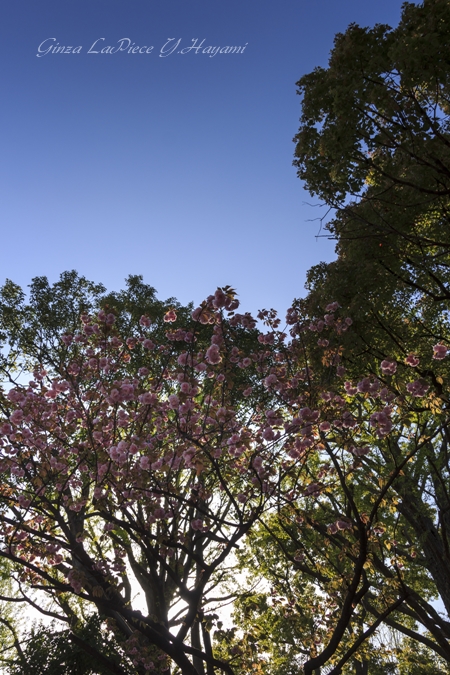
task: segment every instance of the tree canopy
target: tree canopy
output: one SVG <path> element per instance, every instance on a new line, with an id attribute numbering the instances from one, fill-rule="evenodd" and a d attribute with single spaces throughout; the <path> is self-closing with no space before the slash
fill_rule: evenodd
<path id="1" fill-rule="evenodd" d="M 319 68 L 298 81 L 303 106 L 294 160 L 301 178 L 332 214 L 326 228 L 337 243 L 337 260 L 310 269 L 305 297 L 294 301 L 283 318 L 273 310 L 261 310 L 256 318 L 240 311 L 235 289 L 219 288 L 198 307 L 183 307 L 173 298 L 161 302 L 140 276 L 129 276 L 125 290 L 113 293 L 69 271 L 51 286 L 45 276 L 33 280 L 29 295 L 9 280 L 0 291 L 0 540 L 3 661 L 12 673 L 24 673 L 32 662 L 44 672 L 202 675 L 231 674 L 308 675 L 449 675 L 450 665 L 449 261 L 449 128 L 450 6 L 447 0 L 426 0 L 422 5 L 404 4 L 399 26 L 351 27 L 336 38 L 328 68 Z M 29 604 L 55 621 L 52 627 L 22 628 L 16 608 Z"/>
<path id="2" fill-rule="evenodd" d="M 354 328 L 351 337 L 359 367 L 370 366 L 370 358 L 396 353 L 405 355 L 423 339 L 447 339 L 448 323 L 450 226 L 449 221 L 450 176 L 449 172 L 450 30 L 450 12 L 447 0 L 426 0 L 420 5 L 404 3 L 400 25 L 394 29 L 382 24 L 370 29 L 352 24 L 345 33 L 337 35 L 328 68 L 317 68 L 298 82 L 302 103 L 301 127 L 295 139 L 298 174 L 312 194 L 318 196 L 334 215 L 327 225 L 329 235 L 337 240 L 337 260 L 330 264 L 313 267 L 308 274 L 308 312 L 315 312 L 332 295 L 353 316 Z"/>
<path id="3" fill-rule="evenodd" d="M 172 668 L 193 675 L 244 672 L 257 668 L 283 674 L 301 668 L 306 675 L 326 666 L 331 674 L 375 658 L 373 638 L 381 624 L 401 636 L 400 654 L 407 653 L 407 638 L 445 662 L 449 660 L 449 626 L 430 602 L 439 594 L 448 606 L 446 565 L 447 410 L 433 382 L 444 381 L 447 346 L 431 341 L 403 363 L 387 358 L 360 381 L 345 380 L 343 337 L 352 330 L 352 322 L 335 301 L 326 306 L 323 317 L 306 321 L 295 306 L 288 310 L 285 330 L 274 310 L 259 312 L 259 321 L 239 312 L 234 289 L 220 288 L 193 311 L 154 301 L 154 290 L 132 277 L 125 292 L 91 299 L 91 286 L 73 274 L 71 283 L 82 290 L 81 315 L 69 325 L 71 311 L 63 312 L 59 329 L 44 318 L 53 292 L 57 298 L 61 286 L 47 287 L 47 302 L 25 306 L 20 293 L 15 294 L 23 317 L 5 349 L 3 369 L 0 514 L 2 545 L 0 555 L 11 567 L 10 601 L 25 601 L 68 626 L 53 637 L 55 645 L 65 644 L 65 636 L 112 672 L 148 673 Z M 220 605 L 235 600 L 235 628 L 223 627 Z M 47 642 L 46 632 L 32 633 L 21 660 Z M 115 646 L 111 652 L 103 638 L 87 641 L 89 625 L 99 626 Z M 420 357 L 435 363 L 432 377 L 416 377 Z M 248 573 L 254 582 L 235 584 Z M 136 295 L 147 313 L 137 312 Z M 60 665 L 68 659 L 64 649 L 58 657 Z"/>

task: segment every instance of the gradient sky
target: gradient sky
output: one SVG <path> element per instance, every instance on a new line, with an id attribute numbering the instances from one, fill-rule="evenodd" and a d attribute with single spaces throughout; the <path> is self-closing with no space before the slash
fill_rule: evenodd
<path id="1" fill-rule="evenodd" d="M 398 24 L 401 0 L 89 0 L 3 0 L 1 11 L 1 93 L 0 121 L 3 132 L 0 165 L 2 193 L 0 204 L 2 258 L 0 281 L 10 278 L 25 287 L 34 276 L 46 275 L 53 283 L 62 271 L 73 268 L 90 279 L 103 282 L 110 290 L 122 288 L 127 274 L 143 274 L 145 281 L 156 287 L 159 297 L 175 296 L 182 302 L 198 302 L 220 285 L 230 284 L 238 290 L 244 310 L 273 307 L 283 311 L 293 298 L 303 294 L 306 271 L 312 265 L 334 257 L 334 243 L 319 238 L 318 210 L 297 177 L 292 161 L 301 105 L 294 82 L 318 65 L 326 66 L 335 33 L 346 29 L 350 22 L 371 26 L 377 23 Z M 116 46 L 121 37 L 154 48 L 151 54 L 88 54 L 89 47 L 99 38 L 106 38 L 99 46 Z M 197 39 L 205 46 L 247 46 L 242 54 L 176 53 Z M 82 53 L 37 55 L 39 45 L 49 37 L 66 46 L 82 46 Z M 182 39 L 178 50 L 163 58 L 158 54 L 169 38 Z"/>

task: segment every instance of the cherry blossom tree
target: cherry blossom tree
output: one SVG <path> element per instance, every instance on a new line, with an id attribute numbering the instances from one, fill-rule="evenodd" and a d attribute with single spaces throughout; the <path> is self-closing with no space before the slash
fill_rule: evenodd
<path id="1" fill-rule="evenodd" d="M 247 651 L 243 640 L 234 645 L 244 662 L 264 664 L 271 633 L 257 640 L 255 626 L 273 623 L 276 636 L 279 610 L 292 644 L 288 654 L 280 655 L 280 638 L 274 642 L 272 657 L 284 668 L 302 667 L 304 673 L 312 673 L 326 665 L 329 673 L 340 674 L 357 659 L 365 661 L 375 652 L 373 640 L 380 626 L 386 626 L 448 663 L 450 659 L 448 545 L 448 392 L 441 386 L 448 367 L 445 360 L 448 350 L 444 343 L 422 342 L 421 353 L 409 353 L 403 360 L 393 357 L 380 360 L 377 370 L 356 381 L 349 380 L 342 340 L 352 324 L 349 318 L 340 316 L 337 303 L 329 303 L 321 317 L 304 317 L 293 307 L 288 314 L 294 340 L 308 355 L 309 403 L 293 449 L 287 454 L 295 460 L 287 467 L 276 509 L 261 518 L 248 537 L 249 546 L 242 556 L 243 569 L 258 569 L 272 592 L 250 591 L 243 595 L 236 617 L 248 627 Z M 440 614 L 431 601 L 439 595 L 446 611 Z"/>
<path id="2" fill-rule="evenodd" d="M 348 379 L 344 338 L 352 329 L 352 321 L 335 301 L 327 304 L 321 315 L 305 317 L 297 303 L 288 310 L 286 329 L 274 310 L 262 310 L 256 319 L 238 310 L 235 292 L 227 287 L 218 290 L 188 316 L 170 302 L 159 315 L 115 311 L 110 299 L 103 307 L 82 312 L 78 328 L 59 333 L 58 344 L 27 361 L 31 378 L 27 383 L 10 368 L 2 396 L 0 524 L 2 557 L 14 566 L 17 596 L 74 628 L 80 609 L 96 613 L 117 644 L 123 665 L 98 652 L 112 672 L 150 673 L 174 668 L 186 673 L 244 672 L 258 663 L 266 669 L 267 652 L 253 653 L 246 662 L 247 625 L 237 626 L 237 644 L 226 640 L 219 625 L 218 604 L 249 593 L 233 579 L 239 565 L 272 586 L 272 599 L 293 622 L 296 652 L 294 662 L 307 675 L 326 665 L 336 675 L 355 658 L 368 653 L 379 626 L 388 626 L 449 661 L 448 623 L 429 602 L 437 593 L 448 606 L 446 554 L 447 409 L 444 388 L 435 387 L 446 367 L 447 343 L 429 341 L 400 361 L 397 354 L 387 355 L 362 379 Z M 435 364 L 428 375 L 421 370 L 424 362 Z"/>
<path id="3" fill-rule="evenodd" d="M 115 313 L 82 314 L 79 332 L 62 334 L 60 360 L 46 369 L 36 362 L 30 382 L 10 387 L 3 395 L 1 516 L 3 545 L 0 554 L 21 569 L 17 579 L 20 595 L 37 608 L 39 602 L 29 589 L 46 594 L 53 602 L 44 609 L 48 615 L 68 621 L 75 610 L 67 598 L 74 597 L 92 605 L 118 638 L 138 673 L 168 669 L 169 659 L 185 673 L 219 670 L 232 672 L 229 666 L 213 657 L 209 632 L 211 596 L 217 596 L 226 573 L 224 563 L 263 510 L 274 491 L 277 476 L 272 477 L 270 467 L 280 450 L 270 426 L 260 420 L 250 382 L 268 369 L 266 347 L 250 339 L 248 351 L 237 346 L 236 334 L 254 331 L 255 321 L 248 315 L 235 314 L 238 304 L 231 288 L 220 290 L 195 312 L 188 330 L 176 327 L 177 311 L 169 308 L 162 318 L 167 328 L 163 340 L 158 339 L 150 318 L 143 314 L 125 339 L 115 329 Z M 131 573 L 141 588 L 146 610 L 135 609 Z M 199 350 L 198 333 L 210 325 L 210 345 Z M 241 391 L 239 407 L 235 405 L 237 389 Z M 270 372 L 264 381 L 277 380 Z"/>

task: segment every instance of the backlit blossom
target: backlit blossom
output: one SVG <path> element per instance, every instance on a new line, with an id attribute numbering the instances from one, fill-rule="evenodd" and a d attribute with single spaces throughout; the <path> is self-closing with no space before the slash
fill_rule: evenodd
<path id="1" fill-rule="evenodd" d="M 397 368 L 397 365 L 395 361 L 389 360 L 387 359 L 382 361 L 380 365 L 382 373 L 386 375 L 392 375 L 396 372 Z"/>
<path id="2" fill-rule="evenodd" d="M 210 364 L 214 365 L 218 364 L 222 361 L 222 357 L 221 357 L 218 345 L 214 344 L 212 344 L 209 348 L 206 353 L 206 359 Z"/>
<path id="3" fill-rule="evenodd" d="M 417 397 L 421 397 L 425 396 L 428 391 L 430 387 L 426 380 L 422 379 L 419 379 L 414 381 L 407 384 L 406 386 L 407 390 L 412 396 Z"/>
<path id="4" fill-rule="evenodd" d="M 175 322 L 177 319 L 177 315 L 175 311 L 176 310 L 169 310 L 164 316 L 164 322 Z"/>
<path id="5" fill-rule="evenodd" d="M 420 360 L 415 354 L 411 353 L 405 358 L 405 362 L 407 366 L 408 365 L 412 367 L 417 367 L 415 366 L 419 365 Z"/>
<path id="6" fill-rule="evenodd" d="M 433 347 L 433 359 L 440 360 L 444 359 L 447 355 L 448 349 L 445 345 L 441 344 L 438 344 Z"/>

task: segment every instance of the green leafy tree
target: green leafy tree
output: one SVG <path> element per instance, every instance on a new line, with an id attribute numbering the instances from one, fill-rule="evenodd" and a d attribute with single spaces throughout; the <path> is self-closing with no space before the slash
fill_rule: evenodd
<path id="1" fill-rule="evenodd" d="M 328 68 L 319 68 L 299 81 L 299 93 L 303 96 L 301 124 L 296 140 L 296 166 L 308 189 L 335 215 L 326 227 L 337 242 L 337 261 L 316 266 L 308 273 L 308 297 L 294 304 L 307 364 L 331 401 L 343 384 L 346 392 L 337 405 L 345 406 L 358 430 L 357 440 L 367 443 L 367 453 L 338 467 L 337 454 L 351 448 L 350 436 L 341 431 L 327 437 L 315 458 L 308 454 L 307 469 L 318 492 L 308 505 L 298 499 L 298 473 L 291 474 L 292 498 L 248 537 L 253 558 L 243 564 L 261 572 L 262 579 L 273 587 L 275 604 L 267 594 L 243 595 L 235 620 L 255 638 L 254 626 L 273 626 L 258 657 L 265 668 L 291 668 L 303 650 L 310 657 L 303 661 L 305 673 L 324 666 L 330 673 L 421 672 L 446 672 L 449 655 L 449 540 L 448 365 L 440 360 L 450 345 L 448 316 L 450 256 L 449 219 L 449 83 L 450 7 L 448 2 L 430 0 L 418 6 L 405 2 L 399 27 L 379 26 L 367 30 L 354 25 L 336 39 Z M 372 402 L 387 387 L 390 432 L 373 433 L 382 417 L 372 416 Z M 334 313 L 338 305 L 346 309 L 353 325 L 350 331 L 341 320 L 336 341 L 321 333 L 336 322 Z M 396 651 L 392 643 L 376 651 L 377 627 L 383 625 L 401 638 Z M 242 669 L 249 672 L 249 651 L 229 631 L 225 636 L 242 655 Z M 369 516 L 378 519 L 367 539 L 356 524 Z M 285 664 L 279 657 L 280 633 L 291 652 Z M 446 615 L 438 615 L 431 601 L 439 594 L 446 607 Z M 360 564 L 364 568 L 354 597 L 349 594 Z"/>
<path id="2" fill-rule="evenodd" d="M 50 625 L 37 624 L 22 637 L 21 654 L 10 662 L 8 673 L 12 675 L 25 675 L 31 671 L 37 675 L 127 675 L 132 672 L 126 656 L 117 644 L 102 631 L 100 619 L 93 614 L 83 625 L 73 629 L 60 629 L 54 622 Z"/>
<path id="3" fill-rule="evenodd" d="M 450 8 L 447 0 L 426 0 L 421 4 L 404 3 L 398 28 L 378 24 L 371 29 L 352 24 L 345 33 L 337 35 L 328 68 L 317 68 L 298 82 L 302 103 L 301 127 L 295 139 L 298 174 L 312 194 L 317 196 L 335 215 L 327 225 L 331 237 L 337 240 L 337 260 L 329 265 L 322 264 L 312 268 L 308 275 L 309 294 L 304 304 L 310 316 L 332 298 L 338 301 L 353 318 L 354 328 L 347 342 L 347 360 L 361 372 L 373 368 L 374 360 L 397 354 L 401 358 L 417 348 L 424 339 L 448 340 L 448 328 L 450 228 L 449 224 L 450 170 L 449 116 L 450 112 Z"/>

